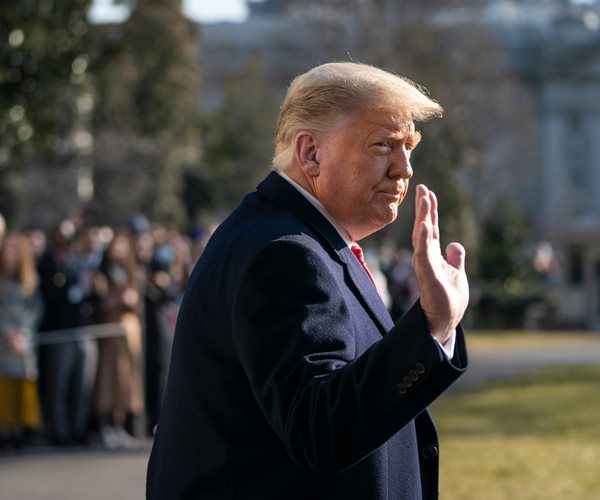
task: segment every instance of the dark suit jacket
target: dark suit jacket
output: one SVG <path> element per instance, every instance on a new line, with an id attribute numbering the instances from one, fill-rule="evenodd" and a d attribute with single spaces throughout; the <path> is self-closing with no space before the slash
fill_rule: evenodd
<path id="1" fill-rule="evenodd" d="M 152 500 L 212 499 L 401 500 L 437 498 L 438 461 L 436 432 L 426 407 L 466 369 L 466 354 L 463 332 L 459 329 L 454 358 L 450 363 L 429 332 L 418 302 L 395 326 L 372 283 L 339 234 L 299 192 L 277 173 L 272 173 L 238 207 L 216 231 L 193 272 L 178 318 L 166 396 L 149 464 L 147 495 Z"/>

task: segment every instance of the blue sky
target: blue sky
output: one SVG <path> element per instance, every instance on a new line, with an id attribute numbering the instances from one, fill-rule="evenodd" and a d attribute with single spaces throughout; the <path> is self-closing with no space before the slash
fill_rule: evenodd
<path id="1" fill-rule="evenodd" d="M 187 16 L 195 21 L 208 23 L 213 22 L 226 21 L 239 22 L 244 20 L 247 14 L 247 8 L 244 0 L 183 0 L 184 10 Z M 93 21 L 102 22 L 118 22 L 124 20 L 127 16 L 127 9 L 121 6 L 113 6 L 111 0 L 95 0 L 92 8 L 90 12 L 90 17 Z"/>

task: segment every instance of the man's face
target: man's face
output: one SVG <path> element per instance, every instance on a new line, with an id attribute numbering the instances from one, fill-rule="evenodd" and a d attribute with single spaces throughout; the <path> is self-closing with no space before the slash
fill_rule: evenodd
<path id="1" fill-rule="evenodd" d="M 320 139 L 317 157 L 319 164 L 319 176 L 314 179 L 316 196 L 338 223 L 347 230 L 353 239 L 359 240 L 380 229 L 396 219 L 399 205 L 406 195 L 412 171 L 409 159 L 412 150 L 419 141 L 419 135 L 415 132 L 412 120 L 394 113 L 381 111 L 367 111 L 348 118 L 333 132 Z"/>

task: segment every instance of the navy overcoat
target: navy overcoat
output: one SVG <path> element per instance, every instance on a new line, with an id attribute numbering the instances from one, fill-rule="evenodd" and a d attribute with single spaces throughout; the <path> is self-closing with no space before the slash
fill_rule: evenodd
<path id="1" fill-rule="evenodd" d="M 148 468 L 147 498 L 151 500 L 349 500 L 429 500 L 438 497 L 438 440 L 427 406 L 466 369 L 467 359 L 462 328 L 458 329 L 454 358 L 450 362 L 431 335 L 418 301 L 395 325 L 368 276 L 336 230 L 307 199 L 280 175 L 272 171 L 253 193 L 249 193 L 213 235 L 192 274 L 178 317 L 166 394 Z"/>

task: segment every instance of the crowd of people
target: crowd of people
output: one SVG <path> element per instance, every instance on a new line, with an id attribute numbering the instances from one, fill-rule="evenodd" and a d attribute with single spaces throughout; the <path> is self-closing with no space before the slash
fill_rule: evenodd
<path id="1" fill-rule="evenodd" d="M 0 214 L 0 450 L 17 450 L 35 440 L 55 446 L 98 444 L 110 449 L 138 447 L 142 437 L 152 436 L 156 426 L 168 370 L 172 339 L 180 302 L 191 270 L 212 231 L 202 229 L 183 234 L 171 227 L 150 222 L 141 215 L 132 216 L 121 227 L 87 226 L 68 219 L 46 231 L 34 227 L 15 232 L 6 231 L 4 220 Z M 381 254 L 366 252 L 386 304 L 394 317 L 399 317 L 414 299 L 416 288 L 410 265 L 410 254 L 399 250 L 381 259 Z"/>
<path id="2" fill-rule="evenodd" d="M 140 437 L 152 435 L 157 419 L 170 356 L 170 347 L 180 300 L 193 264 L 203 247 L 206 233 L 200 230 L 186 236 L 164 225 L 150 223 L 142 216 L 133 216 L 121 227 L 86 227 L 67 219 L 46 232 L 37 228 L 8 233 L 1 217 L 0 230 L 0 448 L 16 450 L 34 439 L 57 446 L 98 443 L 108 448 L 130 448 L 138 445 Z"/>

